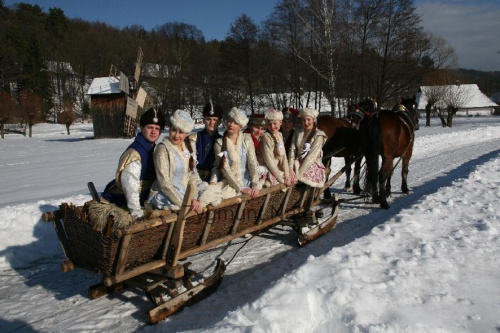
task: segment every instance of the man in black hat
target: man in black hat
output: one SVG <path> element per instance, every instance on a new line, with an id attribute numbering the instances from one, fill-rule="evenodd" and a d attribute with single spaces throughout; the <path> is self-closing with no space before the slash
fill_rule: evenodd
<path id="1" fill-rule="evenodd" d="M 204 181 L 209 181 L 215 159 L 214 144 L 216 140 L 222 136 L 218 130 L 223 114 L 223 110 L 221 106 L 214 104 L 211 101 L 206 104 L 203 110 L 203 117 L 204 129 L 198 132 L 193 133 L 188 137 L 196 144 L 197 162 L 197 169 L 201 179 Z"/>
<path id="2" fill-rule="evenodd" d="M 140 131 L 137 135 L 134 141 L 121 156 L 116 173 L 116 178 L 107 185 L 101 196 L 108 201 L 119 206 L 127 206 L 134 220 L 143 217 L 143 211 L 141 208 L 148 197 L 151 185 L 156 177 L 153 156 L 155 145 L 165 125 L 165 119 L 163 113 L 153 108 L 149 108 L 140 118 Z"/>

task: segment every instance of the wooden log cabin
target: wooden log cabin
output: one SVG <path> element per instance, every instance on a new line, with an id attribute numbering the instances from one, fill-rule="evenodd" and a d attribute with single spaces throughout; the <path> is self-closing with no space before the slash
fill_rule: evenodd
<path id="1" fill-rule="evenodd" d="M 135 114 L 132 118 L 128 125 L 133 128 L 127 129 L 127 124 L 126 118 L 127 114 L 127 103 L 135 102 L 127 93 L 120 89 L 120 79 L 114 76 L 94 78 L 87 93 L 91 98 L 91 105 L 93 121 L 94 139 L 109 138 L 134 137 L 135 133 Z"/>

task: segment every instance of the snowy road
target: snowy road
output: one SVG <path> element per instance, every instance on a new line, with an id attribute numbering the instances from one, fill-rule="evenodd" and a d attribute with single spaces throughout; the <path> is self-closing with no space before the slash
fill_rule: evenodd
<path id="1" fill-rule="evenodd" d="M 151 305 L 141 293 L 127 291 L 92 301 L 86 297 L 87 288 L 99 279 L 80 270 L 62 274 L 59 269 L 63 257 L 52 227 L 40 221 L 41 212 L 53 210 L 62 200 L 81 204 L 90 198 L 85 189 L 86 180 L 93 179 L 100 189 L 112 175 L 119 155 L 127 144 L 126 140 L 87 141 L 89 125 L 74 128 L 71 142 L 51 125 L 44 125 L 43 132 L 31 140 L 19 137 L 9 137 L 0 143 L 0 154 L 9 157 L 0 162 L 0 298 L 0 327 L 2 332 L 68 332 L 97 331 L 116 332 L 208 330 L 241 331 L 253 326 L 255 331 L 280 331 L 279 327 L 259 323 L 252 315 L 264 318 L 268 314 L 253 308 L 267 299 L 277 298 L 277 292 L 273 290 L 302 274 L 330 271 L 336 275 L 336 261 L 322 270 L 304 269 L 311 266 L 311 258 L 322 258 L 334 254 L 340 264 L 356 251 L 357 242 L 364 239 L 367 252 L 380 250 L 392 233 L 388 221 L 408 223 L 408 228 L 416 224 L 422 225 L 430 221 L 413 220 L 413 216 L 426 212 L 429 219 L 440 214 L 440 207 L 431 207 L 426 198 L 446 192 L 442 210 L 452 209 L 446 214 L 460 216 L 473 202 L 453 205 L 450 201 L 460 202 L 460 198 L 453 198 L 455 180 L 469 177 L 477 167 L 497 162 L 500 156 L 500 119 L 495 117 L 481 118 L 456 118 L 454 129 L 442 129 L 434 122 L 431 128 L 421 128 L 417 135 L 409 176 L 410 194 L 403 196 L 400 191 L 400 166 L 396 167 L 390 210 L 383 210 L 362 200 L 341 204 L 338 224 L 330 233 L 303 248 L 298 248 L 295 235 L 286 228 L 277 227 L 252 238 L 235 240 L 234 244 L 190 258 L 199 269 L 205 269 L 217 257 L 222 257 L 229 265 L 223 282 L 216 293 L 205 300 L 155 326 L 144 325 L 145 312 Z M 291 290 L 290 302 L 308 300 L 311 313 L 329 312 L 320 318 L 325 321 L 324 331 L 357 331 L 372 327 L 379 331 L 390 331 L 399 327 L 412 331 L 401 319 L 387 320 L 392 326 L 372 326 L 376 319 L 365 319 L 370 311 L 361 305 L 353 308 L 352 317 L 334 306 L 326 312 L 323 296 L 342 290 L 342 283 L 350 279 L 359 281 L 361 289 L 371 290 L 377 286 L 360 272 L 361 276 L 342 277 L 330 287 L 334 292 L 325 287 L 316 294 L 304 286 L 295 286 L 304 291 Z M 391 250 L 393 256 L 416 250 L 401 243 Z M 332 188 L 344 199 L 352 196 L 340 189 L 344 181 L 341 177 Z M 433 331 L 428 327 L 443 327 L 443 332 L 456 331 L 456 327 L 444 326 L 423 326 L 423 331 Z M 296 332 L 307 331 L 310 323 L 293 324 Z M 285 332 L 292 328 L 276 318 Z M 335 160 L 332 169 L 341 168 L 341 160 Z M 498 276 L 484 276 L 497 284 Z M 489 318 L 492 310 L 483 312 L 483 318 Z M 368 300 L 366 306 L 377 304 L 375 300 Z M 423 245 L 419 251 L 432 251 Z M 287 315 L 296 315 L 292 312 L 281 314 L 286 319 Z M 311 302 L 311 297 L 317 297 L 319 302 Z M 373 262 L 378 262 L 380 258 L 373 256 Z M 380 284 L 379 288 L 387 288 L 387 284 Z M 372 308 L 373 315 L 377 315 L 377 310 Z M 310 308 L 315 303 L 319 309 Z M 287 307 L 288 312 L 296 307 Z M 500 213 L 493 207 L 494 214 Z"/>

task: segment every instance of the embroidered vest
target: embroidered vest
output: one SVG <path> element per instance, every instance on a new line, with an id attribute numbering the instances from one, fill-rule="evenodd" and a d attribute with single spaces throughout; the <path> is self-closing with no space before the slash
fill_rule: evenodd
<path id="1" fill-rule="evenodd" d="M 154 146 L 149 143 L 142 135 L 141 133 L 138 133 L 134 141 L 126 150 L 133 149 L 138 152 L 141 158 L 141 172 L 140 177 L 141 183 L 140 204 L 143 205 L 145 200 L 148 198 L 150 188 L 152 183 L 156 177 L 153 158 Z M 123 191 L 116 183 L 116 178 L 107 184 L 102 194 L 102 197 L 110 202 L 120 206 L 127 206 L 127 203 L 125 195 Z"/>
<path id="2" fill-rule="evenodd" d="M 197 160 L 198 162 L 197 167 L 198 169 L 210 171 L 213 167 L 215 161 L 214 144 L 217 139 L 223 137 L 217 130 L 213 134 L 211 138 L 205 129 L 197 134 L 196 143 Z"/>

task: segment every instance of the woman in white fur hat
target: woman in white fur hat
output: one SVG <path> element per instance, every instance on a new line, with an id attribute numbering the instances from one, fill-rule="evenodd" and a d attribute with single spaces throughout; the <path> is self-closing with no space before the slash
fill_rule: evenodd
<path id="1" fill-rule="evenodd" d="M 242 128 L 246 126 L 248 122 L 248 118 L 244 112 L 234 107 L 229 111 L 226 123 L 226 130 L 222 138 L 217 139 L 214 148 L 216 157 L 210 181 L 210 185 L 199 199 L 204 204 L 210 204 L 217 206 L 222 200 L 242 194 L 247 194 L 253 197 L 258 196 L 261 185 L 259 183 L 258 164 L 256 156 L 254 144 L 250 135 L 241 132 Z"/>
<path id="2" fill-rule="evenodd" d="M 154 153 L 154 159 L 156 171 L 156 179 L 153 183 L 148 201 L 155 209 L 180 209 L 188 183 L 194 182 L 196 191 L 191 203 L 191 209 L 197 212 L 201 212 L 202 206 L 198 200 L 198 191 L 201 186 L 201 180 L 197 172 L 196 165 L 196 153 L 194 145 L 188 137 L 194 126 L 194 122 L 189 113 L 183 110 L 177 110 L 170 118 L 171 125 L 170 127 L 169 136 L 164 138 L 162 142 L 156 146 Z"/>
<path id="3" fill-rule="evenodd" d="M 291 146 L 289 152 L 289 160 L 290 174 L 293 179 L 313 187 L 323 187 L 325 180 L 325 168 L 322 162 L 322 148 L 327 138 L 326 134 L 317 128 L 316 123 L 316 119 L 319 114 L 317 110 L 309 108 L 299 109 L 299 115 L 301 119 L 302 126 L 295 131 Z"/>
<path id="4" fill-rule="evenodd" d="M 292 185 L 292 179 L 289 173 L 289 167 L 282 134 L 281 134 L 280 130 L 283 119 L 283 114 L 281 111 L 271 108 L 265 112 L 265 118 L 267 122 L 267 132 L 262 136 L 259 143 L 257 157 L 258 155 L 259 163 L 267 168 L 267 172 L 264 186 L 268 187 L 280 183 L 284 183 L 288 186 Z"/>

